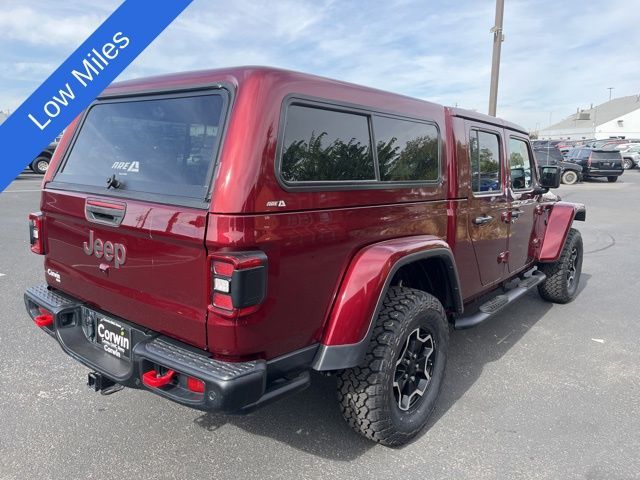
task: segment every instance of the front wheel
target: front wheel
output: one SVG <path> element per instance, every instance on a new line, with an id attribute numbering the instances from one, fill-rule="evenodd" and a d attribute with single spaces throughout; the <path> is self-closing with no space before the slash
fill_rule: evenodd
<path id="1" fill-rule="evenodd" d="M 634 167 L 634 163 L 632 159 L 630 158 L 624 158 L 623 161 L 623 168 L 626 169 L 631 169 Z"/>
<path id="2" fill-rule="evenodd" d="M 579 231 L 575 229 L 571 228 L 567 237 L 560 257 L 556 262 L 550 263 L 542 263 L 538 265 L 538 269 L 542 271 L 547 277 L 538 287 L 539 294 L 544 299 L 551 302 L 564 304 L 570 302 L 576 297 L 582 269 L 583 257 L 583 242 Z"/>
<path id="3" fill-rule="evenodd" d="M 576 172 L 572 170 L 565 170 L 562 175 L 561 180 L 563 184 L 571 185 L 575 184 L 578 180 L 578 176 Z"/>
<path id="4" fill-rule="evenodd" d="M 370 345 L 364 360 L 359 366 L 344 370 L 338 376 L 338 397 L 344 418 L 354 430 L 370 439 L 387 446 L 399 446 L 405 444 L 424 427 L 436 403 L 444 375 L 449 339 L 449 327 L 444 310 L 437 298 L 423 291 L 401 287 L 391 287 L 385 298 L 383 307 L 377 318 Z"/>
<path id="5" fill-rule="evenodd" d="M 608 182 L 613 183 L 617 181 L 618 180 L 618 176 L 610 176 L 608 177 L 607 178 Z"/>

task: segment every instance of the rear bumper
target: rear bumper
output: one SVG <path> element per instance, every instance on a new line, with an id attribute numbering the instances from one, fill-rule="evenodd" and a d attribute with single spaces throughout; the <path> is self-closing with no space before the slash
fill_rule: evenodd
<path id="1" fill-rule="evenodd" d="M 600 177 L 619 176 L 623 174 L 624 170 L 617 169 L 611 170 L 591 169 L 587 169 L 583 172 L 585 177 Z"/>
<path id="2" fill-rule="evenodd" d="M 81 363 L 115 382 L 130 388 L 146 389 L 171 400 L 190 407 L 206 411 L 217 410 L 232 412 L 248 411 L 280 396 L 306 387 L 309 383 L 309 373 L 303 366 L 310 362 L 315 352 L 315 346 L 288 355 L 286 359 L 276 359 L 272 361 L 258 360 L 246 362 L 226 362 L 214 359 L 205 352 L 121 319 L 116 319 L 131 329 L 131 359 L 119 359 L 108 353 L 86 335 L 83 326 L 82 308 L 87 306 L 80 301 L 44 285 L 28 288 L 24 296 L 26 308 L 32 319 L 37 316 L 41 307 L 54 315 L 52 325 L 40 327 L 55 338 L 66 353 Z M 143 381 L 143 375 L 154 369 L 158 371 L 172 370 L 176 373 L 171 382 L 161 386 L 150 386 Z M 188 376 L 204 382 L 204 392 L 195 392 L 187 387 Z"/>

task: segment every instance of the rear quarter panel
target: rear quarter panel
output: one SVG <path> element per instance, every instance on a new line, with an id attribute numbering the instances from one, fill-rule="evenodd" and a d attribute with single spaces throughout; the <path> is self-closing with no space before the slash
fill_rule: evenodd
<path id="1" fill-rule="evenodd" d="M 208 338 L 211 350 L 220 355 L 245 356 L 259 354 L 266 358 L 272 358 L 322 340 L 324 328 L 344 275 L 353 257 L 366 245 L 394 238 L 428 234 L 438 238 L 445 238 L 447 229 L 447 205 L 445 201 L 425 203 L 415 203 L 329 210 L 239 216 L 210 214 L 207 236 L 208 250 L 240 250 L 258 248 L 268 255 L 268 277 L 267 298 L 258 312 L 238 320 L 229 320 L 209 313 Z M 353 284 L 354 289 L 368 289 L 374 286 L 368 282 Z"/>
<path id="2" fill-rule="evenodd" d="M 267 298 L 259 311 L 239 320 L 229 320 L 210 313 L 208 323 L 208 339 L 211 350 L 220 355 L 275 357 L 319 341 L 344 275 L 352 259 L 362 247 L 393 238 L 428 234 L 444 239 L 448 231 L 447 202 L 448 171 L 446 164 L 445 112 L 442 106 L 345 83 L 287 72 L 269 70 L 256 72 L 240 80 L 214 183 L 208 225 L 206 245 L 209 252 L 260 249 L 268 255 L 268 279 Z M 288 191 L 278 180 L 275 167 L 284 101 L 291 96 L 318 99 L 337 104 L 364 108 L 369 111 L 389 113 L 436 122 L 441 133 L 441 180 L 436 184 L 413 185 L 409 187 L 347 188 L 336 190 L 323 188 L 301 191 Z M 267 206 L 274 201 L 281 206 Z"/>

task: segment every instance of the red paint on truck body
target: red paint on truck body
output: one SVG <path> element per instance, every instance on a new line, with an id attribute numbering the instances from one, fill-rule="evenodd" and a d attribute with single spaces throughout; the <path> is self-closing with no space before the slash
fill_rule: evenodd
<path id="1" fill-rule="evenodd" d="M 566 239 L 576 213 L 576 205 L 571 203 L 563 202 L 558 202 L 547 206 L 545 215 L 547 215 L 546 226 L 539 255 L 539 261 L 544 262 L 555 262 L 560 256 Z"/>
<path id="2" fill-rule="evenodd" d="M 48 254 L 44 265 L 62 274 L 62 284 L 47 276 L 49 284 L 105 311 L 212 352 L 213 356 L 233 360 L 259 357 L 269 359 L 318 342 L 334 345 L 354 343 L 366 333 L 379 291 L 395 261 L 410 252 L 437 247 L 451 249 L 458 265 L 462 295 L 466 303 L 496 286 L 481 283 L 468 222 L 475 213 L 469 206 L 470 171 L 467 162 L 468 144 L 463 117 L 492 123 L 498 130 L 523 131 L 512 124 L 491 117 L 329 79 L 269 68 L 250 67 L 179 74 L 118 83 L 106 90 L 105 95 L 134 95 L 151 91 L 170 91 L 206 85 L 221 85 L 233 91 L 229 120 L 221 147 L 208 210 L 204 210 L 126 200 L 126 215 L 118 228 L 89 224 L 84 217 L 85 200 L 96 195 L 47 188 L 77 126 L 77 120 L 66 131 L 46 176 L 42 198 Z M 361 106 L 370 110 L 437 123 L 441 138 L 441 178 L 437 184 L 342 190 L 292 191 L 283 188 L 276 175 L 275 164 L 283 102 L 290 96 L 319 99 L 336 103 Z M 211 266 L 207 257 L 212 254 L 261 249 L 268 257 L 267 298 L 254 313 L 240 318 L 226 318 L 211 311 Z M 105 240 L 124 243 L 128 251 L 126 264 L 105 274 L 98 269 L 99 261 L 81 252 L 90 228 Z M 121 202 L 105 193 L 103 201 Z"/>

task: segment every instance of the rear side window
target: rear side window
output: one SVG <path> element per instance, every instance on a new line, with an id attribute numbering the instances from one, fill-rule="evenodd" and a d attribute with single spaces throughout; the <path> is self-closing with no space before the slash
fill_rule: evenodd
<path id="1" fill-rule="evenodd" d="M 438 179 L 439 175 L 438 142 L 438 131 L 434 125 L 386 117 L 375 116 L 373 120 L 377 154 L 380 172 L 380 181 L 415 181 L 419 180 L 434 181 Z"/>
<path id="2" fill-rule="evenodd" d="M 531 160 L 526 141 L 511 137 L 509 140 L 509 161 L 511 177 L 511 184 L 513 189 L 518 190 L 531 188 L 533 183 L 532 169 Z"/>
<path id="3" fill-rule="evenodd" d="M 471 163 L 472 191 L 476 193 L 482 193 L 501 190 L 500 148 L 500 138 L 497 134 L 476 130 L 471 130 L 470 135 L 470 153 Z"/>
<path id="4" fill-rule="evenodd" d="M 205 199 L 208 188 L 207 181 L 215 159 L 224 110 L 225 98 L 218 94 L 97 103 L 90 109 L 74 144 L 62 169 L 55 177 L 56 181 L 95 187 L 106 187 L 106 180 L 113 175 L 120 181 L 119 193 L 133 192 L 169 195 Z"/>
<path id="5" fill-rule="evenodd" d="M 281 174 L 283 179 L 288 182 L 368 181 L 376 179 L 368 116 L 295 104 L 288 107 L 284 132 Z"/>

